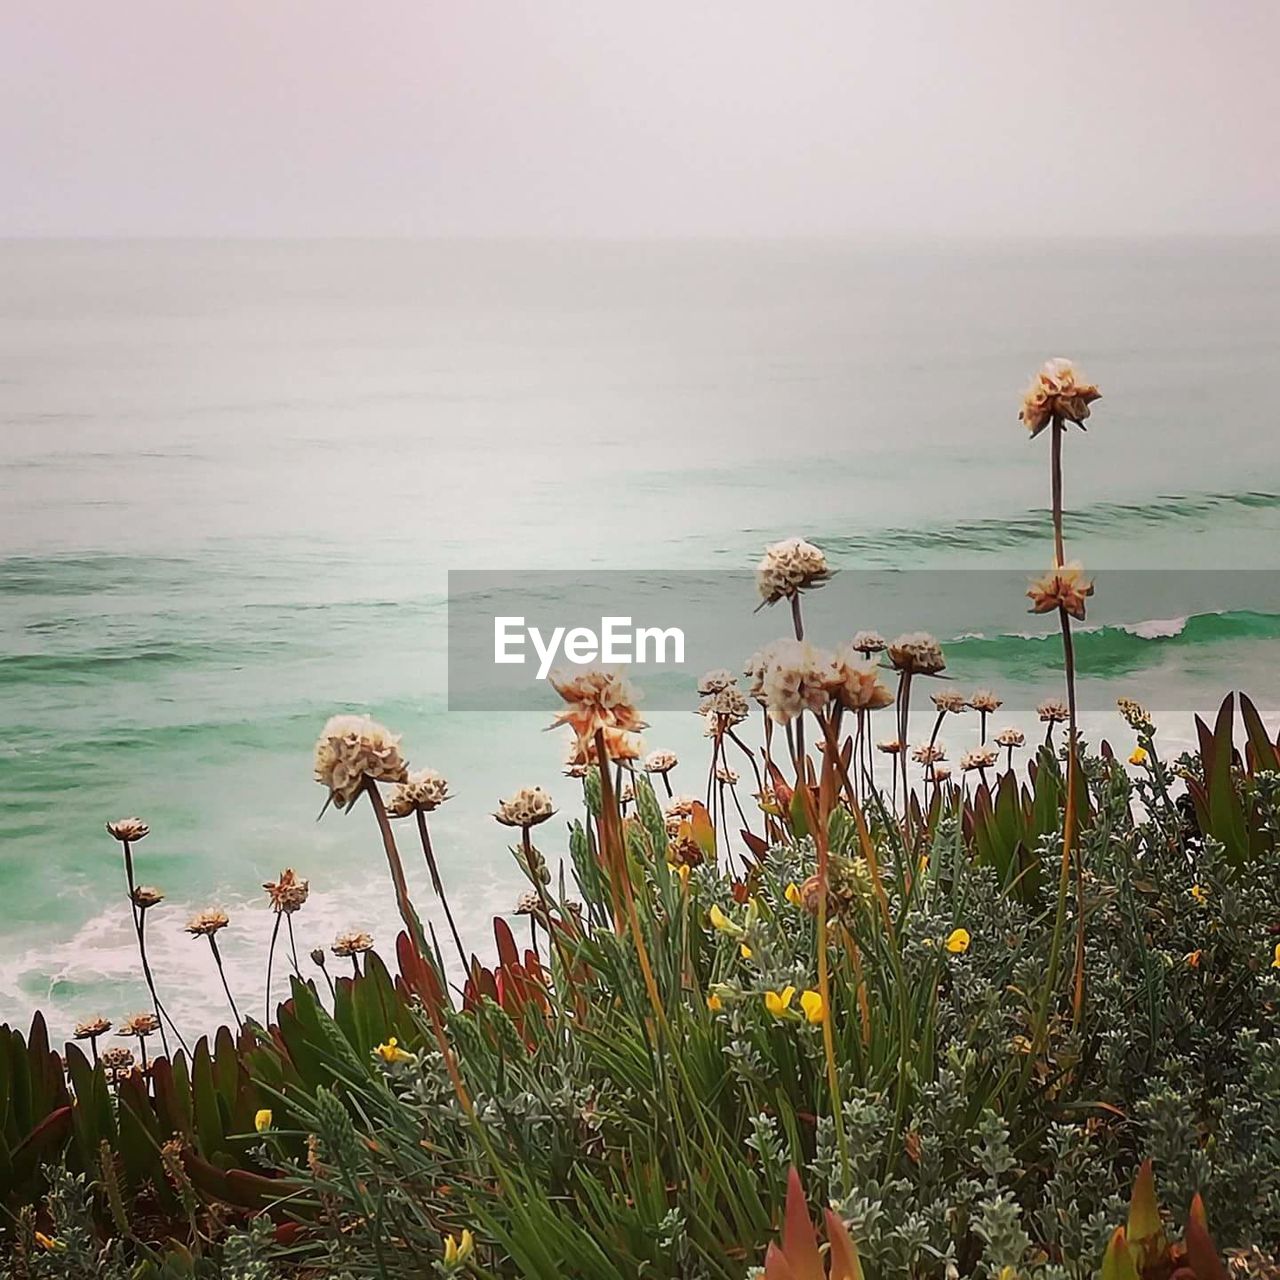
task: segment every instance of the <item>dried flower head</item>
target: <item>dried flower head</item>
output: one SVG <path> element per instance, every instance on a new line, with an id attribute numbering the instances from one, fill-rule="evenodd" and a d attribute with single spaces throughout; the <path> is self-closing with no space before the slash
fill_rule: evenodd
<path id="1" fill-rule="evenodd" d="M 794 537 L 774 544 L 768 547 L 756 570 L 757 586 L 762 601 L 767 604 L 790 598 L 807 589 L 821 587 L 831 575 L 825 556 L 819 548 L 800 538 Z"/>
<path id="2" fill-rule="evenodd" d="M 146 837 L 149 833 L 149 825 L 138 817 L 130 817 L 106 823 L 106 828 L 110 835 L 122 843 L 134 843 Z"/>
<path id="3" fill-rule="evenodd" d="M 1150 732 L 1155 728 L 1148 712 L 1141 704 L 1132 699 L 1126 697 L 1122 697 L 1117 700 L 1118 710 L 1129 726 L 1137 732 Z"/>
<path id="4" fill-rule="evenodd" d="M 332 953 L 338 957 L 347 958 L 367 952 L 373 948 L 373 938 L 369 933 L 361 931 L 347 931 L 337 935 L 331 947 Z"/>
<path id="5" fill-rule="evenodd" d="M 1025 736 L 1022 731 L 1014 727 L 1007 727 L 1000 730 L 995 736 L 995 741 L 1000 747 L 1009 748 L 1019 748 L 1025 745 Z"/>
<path id="6" fill-rule="evenodd" d="M 686 796 L 677 796 L 671 800 L 664 810 L 664 823 L 669 836 L 674 836 L 682 823 L 687 821 L 691 818 L 695 806 L 698 802 L 694 798 Z"/>
<path id="7" fill-rule="evenodd" d="M 326 961 L 326 955 L 323 947 L 313 947 L 309 953 L 310 959 L 319 967 L 324 968 Z"/>
<path id="8" fill-rule="evenodd" d="M 139 885 L 133 891 L 130 896 L 135 906 L 144 911 L 161 903 L 166 895 L 156 886 Z"/>
<path id="9" fill-rule="evenodd" d="M 674 769 L 679 762 L 675 753 L 667 750 L 657 750 L 652 752 L 644 760 L 644 770 L 649 773 L 663 775 Z"/>
<path id="10" fill-rule="evenodd" d="M 494 817 L 500 824 L 510 827 L 528 828 L 539 824 L 551 818 L 555 812 L 550 796 L 540 787 L 536 786 L 519 788 L 511 797 L 499 801 Z"/>
<path id="11" fill-rule="evenodd" d="M 418 811 L 430 813 L 451 798 L 446 778 L 434 770 L 427 768 L 408 774 L 405 780 L 394 788 L 385 805 L 389 816 L 397 818 L 407 817 Z"/>
<path id="12" fill-rule="evenodd" d="M 292 914 L 301 908 L 306 902 L 309 892 L 309 880 L 300 879 L 292 868 L 285 868 L 276 882 L 264 882 L 263 888 L 267 891 L 272 910 L 279 914 Z"/>
<path id="13" fill-rule="evenodd" d="M 931 699 L 939 712 L 945 714 L 960 714 L 968 709 L 968 701 L 964 694 L 954 691 L 944 691 L 931 694 Z"/>
<path id="14" fill-rule="evenodd" d="M 888 657 L 893 667 L 901 672 L 913 675 L 935 675 L 946 669 L 945 659 L 938 641 L 926 632 L 900 634 L 888 647 Z"/>
<path id="15" fill-rule="evenodd" d="M 1090 404 L 1101 397 L 1096 386 L 1084 382 L 1070 360 L 1063 358 L 1055 358 L 1047 362 L 1035 376 L 1024 395 L 1019 416 L 1033 438 L 1055 419 L 1060 422 L 1071 421 L 1081 426 L 1090 415 Z"/>
<path id="16" fill-rule="evenodd" d="M 698 680 L 697 691 L 699 695 L 705 697 L 718 693 L 736 684 L 736 677 L 726 669 L 721 668 L 707 672 Z"/>
<path id="17" fill-rule="evenodd" d="M 912 751 L 912 758 L 915 762 L 927 767 L 938 763 L 946 759 L 946 749 L 941 743 L 921 745 Z"/>
<path id="18" fill-rule="evenodd" d="M 1031 613 L 1042 614 L 1060 609 L 1078 620 L 1084 620 L 1086 615 L 1085 600 L 1094 593 L 1094 583 L 1085 577 L 1083 567 L 1077 562 L 1053 569 L 1041 577 L 1032 581 L 1026 593 L 1032 604 Z"/>
<path id="19" fill-rule="evenodd" d="M 878 751 L 888 755 L 897 755 L 901 753 L 903 749 L 903 745 L 901 741 L 897 739 L 890 739 L 877 742 L 876 747 Z"/>
<path id="20" fill-rule="evenodd" d="M 347 809 L 361 792 L 366 777 L 383 782 L 404 782 L 407 777 L 407 766 L 399 748 L 400 738 L 366 715 L 335 715 L 324 726 L 315 747 L 314 773 L 316 781 L 328 789 L 332 801 L 338 809 Z"/>
<path id="21" fill-rule="evenodd" d="M 739 774 L 727 765 L 718 765 L 716 771 L 715 777 L 720 783 L 731 786 L 736 785 L 739 780 Z"/>
<path id="22" fill-rule="evenodd" d="M 968 701 L 969 705 L 972 709 L 981 713 L 993 713 L 1003 705 L 1003 700 L 990 690 L 978 690 L 971 695 Z"/>
<path id="23" fill-rule="evenodd" d="M 193 936 L 212 936 L 229 924 L 229 918 L 226 912 L 219 909 L 208 909 L 193 915 L 189 918 L 185 927 L 186 931 Z"/>
<path id="24" fill-rule="evenodd" d="M 870 630 L 861 630 L 856 633 L 851 643 L 851 647 L 858 652 L 868 657 L 883 651 L 888 647 L 885 639 L 878 632 Z"/>
<path id="25" fill-rule="evenodd" d="M 575 779 L 581 779 L 586 777 L 589 767 L 585 760 L 579 760 L 572 751 L 565 763 L 562 771 L 564 776 Z"/>
<path id="26" fill-rule="evenodd" d="M 845 709 L 855 711 L 875 711 L 891 705 L 895 695 L 881 679 L 877 667 L 863 659 L 860 652 L 851 644 L 837 649 L 830 661 L 827 681 L 829 693 Z"/>
<path id="27" fill-rule="evenodd" d="M 960 766 L 963 771 L 971 771 L 994 767 L 998 759 L 998 748 L 988 746 L 975 749 L 964 754 L 960 761 Z"/>
<path id="28" fill-rule="evenodd" d="M 829 702 L 832 664 L 832 658 L 804 641 L 784 640 L 775 643 L 762 652 L 764 661 L 758 677 L 761 700 L 770 718 L 776 723 L 787 724 L 807 710 L 817 713 Z"/>
<path id="29" fill-rule="evenodd" d="M 644 743 L 638 734 L 614 728 L 606 728 L 601 731 L 604 741 L 606 755 L 609 761 L 637 760 L 643 755 Z M 575 738 L 567 762 L 566 775 L 571 776 L 585 776 L 586 767 L 598 764 L 596 740 L 592 738 Z M 570 771 L 580 767 L 584 772 L 580 775 Z"/>
<path id="30" fill-rule="evenodd" d="M 931 768 L 931 775 L 934 782 L 940 783 L 949 780 L 951 776 L 951 769 L 945 765 L 936 765 Z"/>
<path id="31" fill-rule="evenodd" d="M 540 914 L 542 905 L 540 897 L 535 891 L 529 890 L 520 894 L 515 905 L 515 914 L 535 916 Z"/>
<path id="32" fill-rule="evenodd" d="M 106 1071 L 114 1075 L 127 1073 L 134 1068 L 136 1059 L 133 1052 L 129 1049 L 122 1046 L 113 1046 L 105 1050 L 101 1056 L 101 1062 Z"/>
<path id="33" fill-rule="evenodd" d="M 1058 699 L 1048 699 L 1038 704 L 1037 713 L 1040 721 L 1051 724 L 1068 722 L 1069 718 L 1069 709 L 1066 703 Z"/>
<path id="34" fill-rule="evenodd" d="M 112 1025 L 110 1020 L 100 1015 L 75 1024 L 74 1035 L 75 1040 L 95 1039 L 103 1035 L 111 1029 Z"/>
<path id="35" fill-rule="evenodd" d="M 629 681 L 616 672 L 593 667 L 581 672 L 569 673 L 552 671 L 548 681 L 568 706 L 555 717 L 551 727 L 567 724 L 573 729 L 575 739 L 570 755 L 570 764 L 596 763 L 596 733 L 602 734 L 608 756 L 611 760 L 637 759 L 643 749 L 637 734 L 646 726 L 638 711 L 638 695 Z"/>
<path id="36" fill-rule="evenodd" d="M 159 1021 L 155 1014 L 147 1012 L 134 1014 L 127 1017 L 118 1025 L 116 1035 L 122 1037 L 144 1038 L 159 1030 Z"/>
<path id="37" fill-rule="evenodd" d="M 739 724 L 748 718 L 750 711 L 749 703 L 746 695 L 734 685 L 731 684 L 703 698 L 697 711 L 715 722 L 714 731 Z"/>

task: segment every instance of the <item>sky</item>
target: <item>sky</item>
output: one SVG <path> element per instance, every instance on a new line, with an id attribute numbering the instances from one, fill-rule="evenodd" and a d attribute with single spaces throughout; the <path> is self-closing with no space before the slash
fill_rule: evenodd
<path id="1" fill-rule="evenodd" d="M 1280 81 L 1272 63 L 1280 38 L 1280 4 L 1260 0 L 529 0 L 5 0 L 0 9 L 0 235 L 637 237 L 726 236 L 1250 234 L 1280 231 Z"/>

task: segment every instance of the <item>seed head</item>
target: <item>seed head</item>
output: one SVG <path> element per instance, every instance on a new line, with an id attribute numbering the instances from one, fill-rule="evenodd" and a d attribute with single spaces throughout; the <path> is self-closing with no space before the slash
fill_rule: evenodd
<path id="1" fill-rule="evenodd" d="M 831 575 L 825 556 L 819 548 L 796 536 L 768 547 L 756 570 L 757 588 L 764 603 L 773 604 L 782 599 L 790 599 L 807 589 L 815 589 L 823 585 Z"/>
<path id="2" fill-rule="evenodd" d="M 973 771 L 992 767 L 996 765 L 998 758 L 997 748 L 988 746 L 975 749 L 964 754 L 960 761 L 960 766 L 963 771 Z"/>
<path id="3" fill-rule="evenodd" d="M 386 802 L 386 809 L 389 816 L 397 818 L 406 817 L 417 811 L 432 812 L 451 797 L 446 779 L 434 770 L 428 768 L 407 774 L 407 779 L 394 788 Z"/>
<path id="4" fill-rule="evenodd" d="M 130 896 L 132 901 L 139 909 L 144 911 L 158 904 L 164 900 L 165 895 L 158 887 L 141 885 L 135 888 Z"/>
<path id="5" fill-rule="evenodd" d="M 663 775 L 667 774 L 677 766 L 678 759 L 675 753 L 667 750 L 658 750 L 650 753 L 645 759 L 644 768 L 647 773 Z"/>
<path id="6" fill-rule="evenodd" d="M 1000 746 L 1006 748 L 1021 748 L 1025 743 L 1025 736 L 1019 729 L 1012 727 L 1006 727 L 997 733 L 994 740 Z"/>
<path id="7" fill-rule="evenodd" d="M 914 675 L 936 675 L 945 669 L 946 663 L 941 647 L 935 638 L 926 632 L 900 634 L 888 647 L 888 656 L 893 667 L 903 673 Z"/>
<path id="8" fill-rule="evenodd" d="M 547 821 L 555 812 L 550 796 L 539 786 L 527 787 L 521 788 L 507 799 L 499 801 L 498 808 L 494 816 L 500 824 L 510 827 L 528 828 Z"/>
<path id="9" fill-rule="evenodd" d="M 968 701 L 963 694 L 953 691 L 945 691 L 931 694 L 931 699 L 939 712 L 945 714 L 961 714 L 968 708 Z"/>
<path id="10" fill-rule="evenodd" d="M 366 715 L 335 715 L 326 723 L 315 746 L 314 772 L 316 781 L 327 788 L 334 805 L 340 809 L 348 809 L 360 793 L 366 777 L 383 782 L 404 782 L 407 777 L 407 766 L 400 750 L 400 738 Z"/>
<path id="11" fill-rule="evenodd" d="M 880 633 L 870 630 L 861 630 L 856 633 L 851 643 L 851 648 L 868 657 L 883 651 L 887 648 L 887 642 Z"/>
<path id="12" fill-rule="evenodd" d="M 697 691 L 699 695 L 704 697 L 718 693 L 736 684 L 736 678 L 726 669 L 715 669 L 704 674 L 700 679 L 697 686 Z"/>
<path id="13" fill-rule="evenodd" d="M 978 690 L 973 693 L 967 702 L 973 710 L 983 713 L 993 713 L 1003 705 L 1003 701 L 992 690 Z"/>
<path id="14" fill-rule="evenodd" d="M 1051 724 L 1067 722 L 1069 718 L 1069 709 L 1066 703 L 1057 699 L 1048 699 L 1038 704 L 1037 713 L 1040 721 Z"/>

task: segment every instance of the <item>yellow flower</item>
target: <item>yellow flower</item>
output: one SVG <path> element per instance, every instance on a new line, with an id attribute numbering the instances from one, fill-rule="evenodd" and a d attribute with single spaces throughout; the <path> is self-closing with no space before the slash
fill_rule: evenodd
<path id="1" fill-rule="evenodd" d="M 1194 884 L 1190 890 L 1190 895 L 1197 904 L 1202 906 L 1207 903 L 1209 895 L 1209 890 L 1198 884 Z"/>
<path id="2" fill-rule="evenodd" d="M 964 955 L 971 945 L 971 935 L 965 928 L 956 928 L 948 937 L 945 944 L 947 951 L 955 955 Z"/>
<path id="3" fill-rule="evenodd" d="M 723 1007 L 721 999 L 716 993 L 712 992 L 706 998 L 706 1007 L 712 1012 L 719 1012 Z"/>
<path id="4" fill-rule="evenodd" d="M 779 1019 L 786 1015 L 796 991 L 795 987 L 789 985 L 780 991 L 768 991 L 764 993 L 764 999 L 768 1012 Z"/>
<path id="5" fill-rule="evenodd" d="M 687 888 L 691 873 L 691 866 L 687 863 L 681 863 L 675 869 L 676 873 L 680 880 L 682 887 Z"/>
<path id="6" fill-rule="evenodd" d="M 1201 966 L 1202 952 L 1199 948 L 1189 953 L 1184 958 L 1186 963 L 1190 968 L 1197 969 Z"/>
<path id="7" fill-rule="evenodd" d="M 709 921 L 713 928 L 720 932 L 732 937 L 739 938 L 743 936 L 744 930 L 729 918 L 718 905 L 712 905 L 709 912 Z"/>
<path id="8" fill-rule="evenodd" d="M 751 948 L 745 944 L 741 944 L 740 950 L 742 958 L 747 959 L 752 959 L 752 953 Z"/>
<path id="9" fill-rule="evenodd" d="M 375 1051 L 382 1060 L 389 1064 L 404 1062 L 410 1060 L 412 1055 L 399 1048 L 397 1038 L 393 1036 L 389 1038 L 387 1042 L 378 1045 Z"/>
<path id="10" fill-rule="evenodd" d="M 1144 748 L 1137 746 L 1129 758 L 1129 763 L 1134 766 L 1141 766 L 1147 762 L 1148 754 Z"/>
<path id="11" fill-rule="evenodd" d="M 1274 956 L 1271 967 L 1276 969 L 1280 969 L 1280 943 L 1277 943 L 1274 951 Z"/>
<path id="12" fill-rule="evenodd" d="M 802 993 L 800 1002 L 808 1022 L 812 1024 L 819 1024 L 825 1021 L 827 1011 L 825 1002 L 820 992 L 810 989 Z"/>
<path id="13" fill-rule="evenodd" d="M 790 882 L 786 887 L 784 895 L 787 902 L 794 906 L 799 907 L 803 905 L 803 898 L 800 890 L 794 882 Z"/>
<path id="14" fill-rule="evenodd" d="M 273 1121 L 273 1112 L 269 1109 L 264 1108 L 257 1111 L 255 1115 L 254 1122 L 255 1128 L 258 1133 L 263 1133 L 267 1131 L 272 1127 Z"/>
<path id="15" fill-rule="evenodd" d="M 34 1238 L 38 1246 L 42 1249 L 48 1251 L 62 1250 L 65 1246 L 58 1240 L 39 1231 L 34 1232 Z"/>
<path id="16" fill-rule="evenodd" d="M 474 1250 L 474 1238 L 470 1230 L 463 1229 L 460 1241 L 451 1235 L 446 1238 L 444 1246 L 444 1260 L 447 1265 L 456 1266 L 466 1261 Z"/>

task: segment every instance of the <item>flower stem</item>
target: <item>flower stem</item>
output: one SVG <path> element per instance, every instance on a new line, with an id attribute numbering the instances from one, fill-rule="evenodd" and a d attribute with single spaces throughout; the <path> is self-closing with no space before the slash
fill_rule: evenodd
<path id="1" fill-rule="evenodd" d="M 228 983 L 219 949 L 214 934 L 209 932 L 208 938 L 213 956 L 229 1003 L 237 1024 L 238 1029 L 243 1030 L 243 1021 L 240 1016 Z"/>
<path id="2" fill-rule="evenodd" d="M 461 963 L 464 974 L 468 971 L 469 962 L 450 908 L 447 899 L 435 856 L 424 811 L 419 809 L 415 811 L 416 822 L 424 855 L 431 879 L 433 890 L 442 905 Z"/>
<path id="3" fill-rule="evenodd" d="M 265 1014 L 265 1025 L 270 1026 L 271 1022 L 271 984 L 274 955 L 281 923 L 281 913 L 277 911 L 274 923 L 269 946 L 266 975 Z"/>

